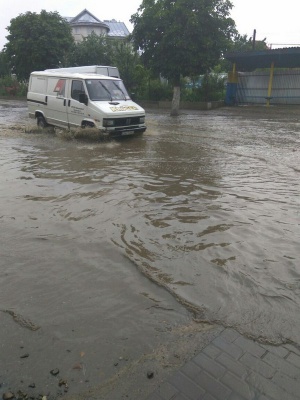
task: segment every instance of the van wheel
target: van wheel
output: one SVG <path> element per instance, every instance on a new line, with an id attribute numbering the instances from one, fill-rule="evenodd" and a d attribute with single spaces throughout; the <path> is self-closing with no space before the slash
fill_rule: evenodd
<path id="1" fill-rule="evenodd" d="M 96 126 L 91 122 L 83 122 L 82 125 L 82 129 L 88 128 L 92 128 Z"/>
<path id="2" fill-rule="evenodd" d="M 48 125 L 47 124 L 45 118 L 42 116 L 38 116 L 37 119 L 37 126 L 43 129 L 44 128 Z"/>

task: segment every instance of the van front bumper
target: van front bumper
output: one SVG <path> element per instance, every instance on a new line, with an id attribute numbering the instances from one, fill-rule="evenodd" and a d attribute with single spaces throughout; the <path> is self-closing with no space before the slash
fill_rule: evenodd
<path id="1" fill-rule="evenodd" d="M 107 128 L 101 131 L 105 134 L 111 137 L 116 137 L 129 136 L 137 134 L 141 134 L 145 132 L 147 128 L 145 125 L 143 126 L 126 127 L 122 127 L 110 128 L 112 129 Z"/>

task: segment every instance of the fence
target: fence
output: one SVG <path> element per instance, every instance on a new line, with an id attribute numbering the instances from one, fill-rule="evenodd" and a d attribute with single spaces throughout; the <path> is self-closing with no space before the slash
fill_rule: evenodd
<path id="1" fill-rule="evenodd" d="M 268 98 L 268 89 L 270 77 L 270 72 L 266 71 L 261 72 L 238 72 L 238 81 L 235 100 L 237 104 L 246 103 L 265 104 Z M 275 70 L 273 77 L 271 94 L 269 98 L 271 104 L 296 105 L 300 105 L 300 70 L 291 70 L 285 71 Z"/>

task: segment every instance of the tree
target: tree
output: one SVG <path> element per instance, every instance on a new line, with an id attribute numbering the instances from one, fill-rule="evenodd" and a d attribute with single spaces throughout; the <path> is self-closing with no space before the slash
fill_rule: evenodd
<path id="1" fill-rule="evenodd" d="M 246 35 L 241 35 L 237 33 L 238 34 L 234 35 L 233 40 L 229 48 L 229 51 L 254 51 L 252 50 L 259 51 L 268 50 L 269 48 L 267 44 L 266 43 L 266 37 L 262 40 L 255 40 L 255 42 L 253 45 L 253 38 Z"/>
<path id="2" fill-rule="evenodd" d="M 140 48 L 142 52 L 142 58 L 146 65 L 171 81 L 174 87 L 171 115 L 178 115 L 180 96 L 180 76 L 193 76 L 205 73 L 218 62 L 223 51 L 227 49 L 228 43 L 235 31 L 235 22 L 229 17 L 232 4 L 229 0 L 144 0 L 137 12 L 130 17 L 134 27 L 132 34 L 132 38 L 136 49 Z"/>
<path id="3" fill-rule="evenodd" d="M 79 65 L 77 66 L 92 65 L 111 65 L 112 54 L 110 42 L 112 40 L 103 35 L 99 36 L 93 32 L 91 34 L 84 38 L 81 42 L 74 44 L 69 56 L 68 62 L 70 66 Z"/>
<path id="4" fill-rule="evenodd" d="M 19 79 L 28 79 L 31 72 L 35 70 L 41 70 L 58 67 L 65 59 L 67 53 L 74 42 L 69 24 L 56 12 L 47 12 L 43 9 L 40 14 L 29 12 L 20 15 L 10 21 L 10 25 L 7 29 L 9 33 L 7 37 L 8 43 L 5 45 L 4 50 L 10 62 L 11 71 L 16 74 Z"/>
<path id="5" fill-rule="evenodd" d="M 0 54 L 0 77 L 6 76 L 10 74 L 10 70 L 9 63 L 7 57 L 7 56 L 4 51 L 1 51 Z"/>
<path id="6" fill-rule="evenodd" d="M 131 43 L 125 40 L 119 40 L 113 39 L 111 48 L 112 54 L 112 64 L 118 67 L 121 77 L 130 93 L 133 92 L 136 94 L 140 94 L 143 89 L 145 90 L 148 80 L 148 72 L 144 67 L 140 57 L 138 53 L 133 48 Z"/>
<path id="7" fill-rule="evenodd" d="M 266 37 L 262 40 L 256 40 L 253 46 L 253 38 L 249 37 L 245 34 L 243 35 L 236 33 L 233 37 L 232 41 L 228 47 L 228 52 L 242 52 L 261 51 L 270 50 L 266 42 Z M 232 70 L 232 62 L 221 57 L 219 64 L 219 66 L 223 72 Z"/>

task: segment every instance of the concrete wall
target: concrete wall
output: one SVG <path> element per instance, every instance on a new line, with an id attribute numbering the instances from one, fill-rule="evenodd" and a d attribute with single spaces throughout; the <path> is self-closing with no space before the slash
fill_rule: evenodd
<path id="1" fill-rule="evenodd" d="M 183 109 L 190 110 L 208 110 L 217 108 L 222 107 L 225 105 L 224 101 L 213 101 L 211 102 L 180 102 L 180 109 L 183 110 Z M 169 109 L 170 111 L 171 107 L 171 101 L 137 101 L 139 105 L 140 105 L 145 108 L 146 108 Z"/>

